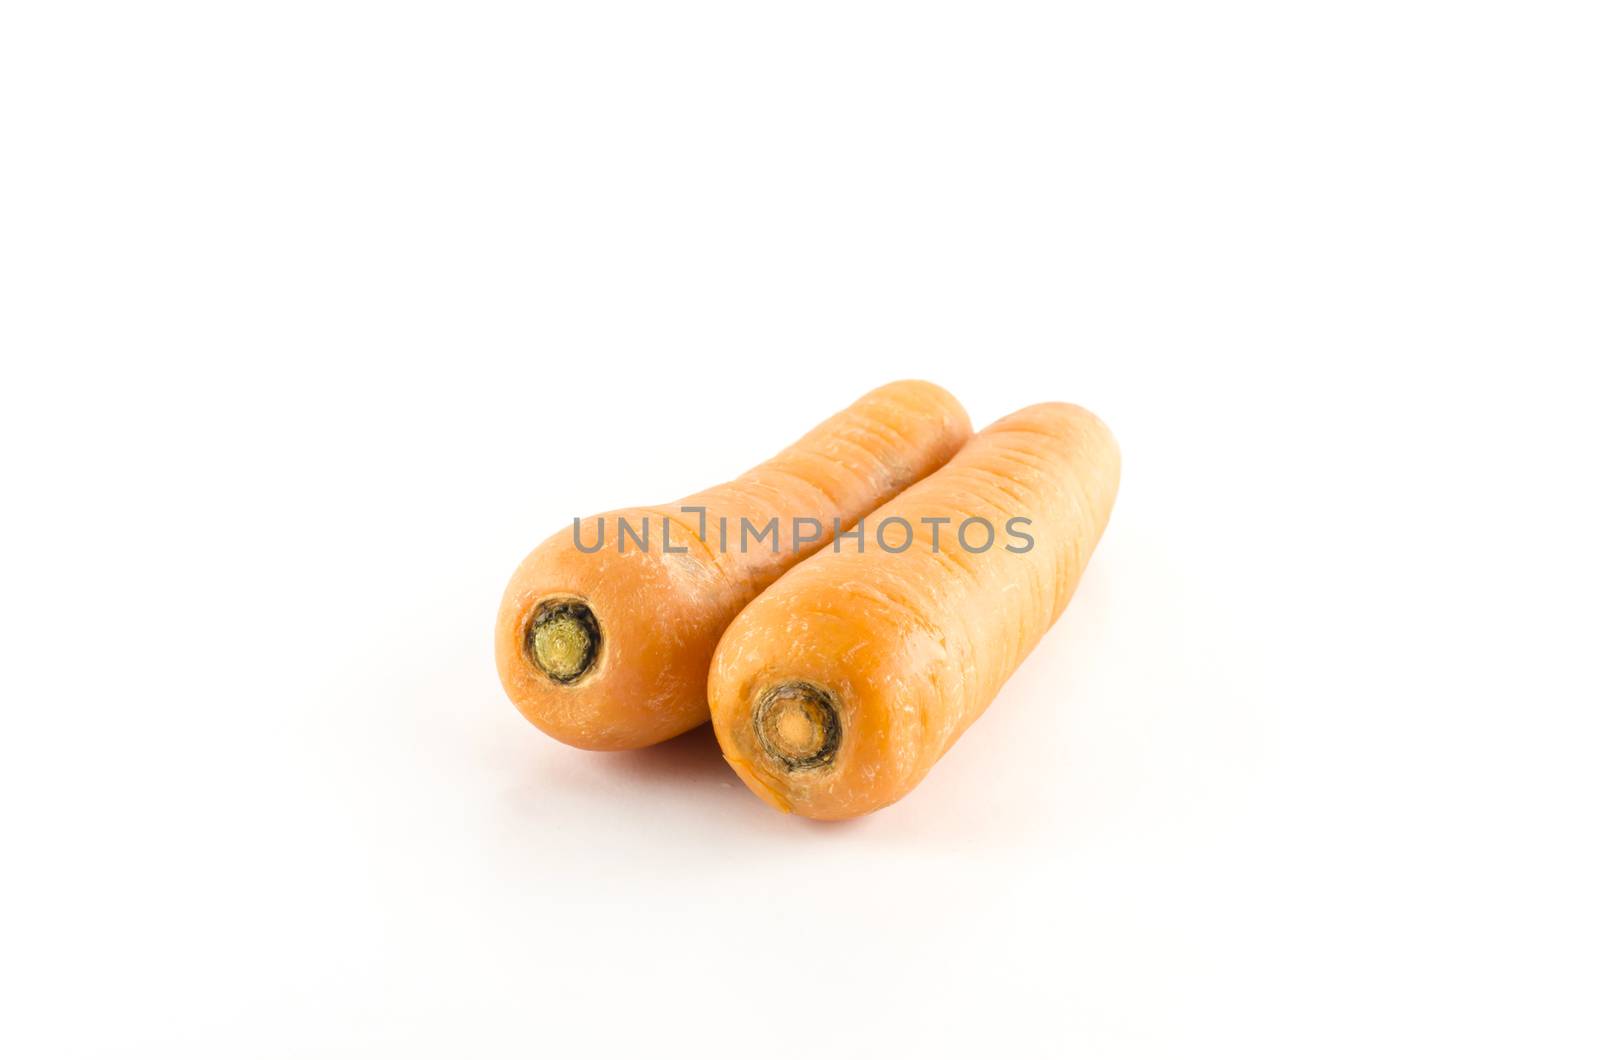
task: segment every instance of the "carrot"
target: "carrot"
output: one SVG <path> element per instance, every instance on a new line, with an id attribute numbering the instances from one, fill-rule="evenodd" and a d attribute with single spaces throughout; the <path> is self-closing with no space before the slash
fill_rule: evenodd
<path id="1" fill-rule="evenodd" d="M 727 761 L 752 790 L 778 809 L 820 819 L 848 818 L 883 807 L 907 794 L 987 707 L 1002 685 L 1063 611 L 1108 520 L 1118 486 L 1121 459 L 1114 439 L 1096 416 L 1074 405 L 1042 404 L 1011 414 L 976 436 L 944 467 L 863 520 L 861 538 L 799 564 L 746 608 L 727 629 L 713 658 L 708 691 L 716 734 Z"/>
<path id="2" fill-rule="evenodd" d="M 930 383 L 904 380 L 872 391 L 766 463 L 729 482 L 668 505 L 627 509 L 581 520 L 541 544 L 519 565 L 504 595 L 496 627 L 496 657 L 503 686 L 520 711 L 545 733 L 574 746 L 603 750 L 638 748 L 664 740 L 707 721 L 706 679 L 716 642 L 737 612 L 780 575 L 880 504 L 944 464 L 970 436 L 968 416 L 952 396 Z"/>

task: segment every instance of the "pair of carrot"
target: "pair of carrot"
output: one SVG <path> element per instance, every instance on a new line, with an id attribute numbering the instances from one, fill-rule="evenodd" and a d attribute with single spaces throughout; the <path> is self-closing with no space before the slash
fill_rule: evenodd
<path id="1" fill-rule="evenodd" d="M 646 747 L 711 719 L 726 760 L 750 789 L 780 810 L 817 818 L 846 818 L 881 808 L 908 793 L 983 710 L 1065 607 L 1109 517 L 1119 480 L 1119 449 L 1105 426 L 1088 411 L 1066 404 L 1035 404 L 972 436 L 966 413 L 950 394 L 927 382 L 897 382 L 871 392 L 772 459 L 730 482 L 667 506 L 623 510 L 577 522 L 536 548 L 513 574 L 495 631 L 497 662 L 507 692 L 525 716 L 543 731 L 574 746 L 608 750 Z M 774 534 L 753 547 L 739 533 L 749 526 Z M 994 540 L 995 528 L 1011 529 L 1014 538 Z"/>

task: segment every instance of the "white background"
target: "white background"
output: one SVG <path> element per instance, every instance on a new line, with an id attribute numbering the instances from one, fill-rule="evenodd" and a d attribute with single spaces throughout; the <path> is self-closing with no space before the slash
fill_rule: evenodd
<path id="1" fill-rule="evenodd" d="M 322 1057 L 1061 1055 L 1084 1057 L 1595 1056 L 1597 990 L 1596 359 L 1600 175 L 1595 9 L 1584 3 L 654 4 L 78 3 L 7 3 L 0 18 L 0 432 L 3 445 L 0 1050 L 11 1056 Z M 831 827 L 779 816 L 736 783 L 704 729 L 649 752 L 596 756 L 553 744 L 515 714 L 496 682 L 489 637 L 503 583 L 526 550 L 577 514 L 673 498 L 743 471 L 870 387 L 906 375 L 940 381 L 984 424 L 1029 402 L 1070 399 L 1099 411 L 1123 442 L 1123 495 L 1074 605 L 983 718 L 908 799 L 865 820 Z M 551 443 L 582 457 L 564 474 L 535 473 Z"/>

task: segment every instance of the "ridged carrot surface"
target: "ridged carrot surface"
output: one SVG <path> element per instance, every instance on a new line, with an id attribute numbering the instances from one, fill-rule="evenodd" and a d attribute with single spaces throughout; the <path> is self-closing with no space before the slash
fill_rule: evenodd
<path id="1" fill-rule="evenodd" d="M 749 787 L 777 808 L 817 818 L 843 818 L 870 812 L 905 796 L 988 706 L 1001 686 L 1064 610 L 1109 518 L 1119 483 L 1120 451 L 1105 425 L 1088 411 L 1067 404 L 1042 404 L 1011 414 L 975 436 L 946 466 L 866 517 L 869 529 L 898 516 L 918 532 L 911 549 L 888 553 L 870 530 L 859 550 L 848 541 L 795 567 L 739 614 L 719 643 L 708 680 L 712 717 L 724 756 Z M 997 531 L 994 546 L 969 552 L 954 539 L 959 523 L 984 519 Z M 1033 546 L 1022 552 L 1022 539 L 1004 535 L 1004 527 L 1015 517 L 1028 517 Z M 933 552 L 928 529 L 942 525 L 940 552 Z M 985 538 L 976 522 L 968 536 L 975 549 Z M 896 526 L 887 533 L 892 548 L 905 536 Z"/>
<path id="2" fill-rule="evenodd" d="M 577 747 L 605 750 L 637 748 L 665 740 L 707 720 L 706 677 L 717 640 L 738 611 L 790 567 L 832 539 L 835 518 L 845 527 L 945 463 L 971 435 L 968 417 L 954 397 L 931 383 L 904 380 L 878 388 L 814 429 L 795 444 L 737 479 L 667 505 L 628 509 L 588 518 L 577 527 L 577 540 L 591 548 L 603 532 L 604 547 L 589 553 L 578 548 L 571 525 L 545 541 L 517 568 L 504 595 L 496 629 L 496 657 L 503 686 L 520 711 L 545 733 Z M 778 520 L 777 540 L 768 537 L 741 551 L 742 519 L 759 530 Z M 821 536 L 796 548 L 794 519 L 817 520 Z M 619 534 L 619 519 L 649 530 L 646 543 Z M 805 523 L 799 536 L 808 537 L 818 529 Z M 671 524 L 663 541 L 663 519 Z"/>

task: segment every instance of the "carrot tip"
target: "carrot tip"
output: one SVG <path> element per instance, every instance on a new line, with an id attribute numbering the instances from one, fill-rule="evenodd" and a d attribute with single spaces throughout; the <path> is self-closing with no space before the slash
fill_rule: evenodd
<path id="1" fill-rule="evenodd" d="M 752 716 L 752 723 L 763 751 L 791 771 L 814 769 L 829 765 L 836 755 L 841 737 L 839 714 L 831 695 L 811 683 L 796 681 L 769 688 L 759 699 Z"/>
<path id="2" fill-rule="evenodd" d="M 565 600 L 561 601 L 547 601 L 540 605 L 528 627 L 525 642 L 525 652 L 532 663 L 543 673 L 557 683 L 568 684 L 575 682 L 591 669 L 598 654 L 601 640 L 598 623 L 589 607 L 581 601 Z"/>

